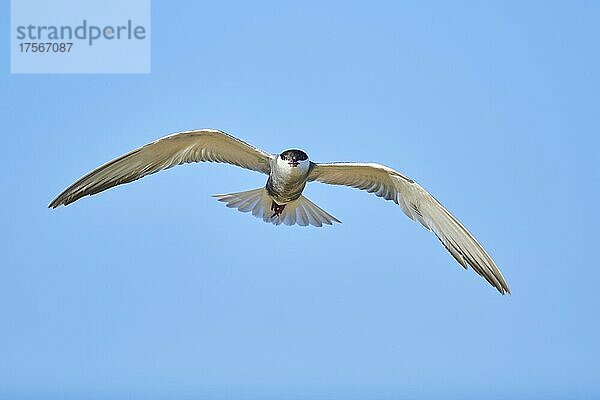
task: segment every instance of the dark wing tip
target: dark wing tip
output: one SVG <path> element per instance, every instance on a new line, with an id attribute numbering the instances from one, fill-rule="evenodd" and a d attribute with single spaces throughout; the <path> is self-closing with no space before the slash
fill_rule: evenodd
<path id="1" fill-rule="evenodd" d="M 63 204 L 59 197 L 55 199 L 48 205 L 48 208 L 52 209 L 56 209 L 58 207 Z"/>
<path id="2" fill-rule="evenodd" d="M 48 206 L 48 208 L 53 209 L 55 209 L 61 206 L 66 206 L 72 203 L 85 196 L 85 194 L 79 195 L 67 195 L 63 192 L 51 202 Z"/>

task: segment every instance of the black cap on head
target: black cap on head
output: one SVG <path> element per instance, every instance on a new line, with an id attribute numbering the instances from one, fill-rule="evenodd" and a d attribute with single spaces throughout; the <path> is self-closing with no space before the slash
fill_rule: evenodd
<path id="1" fill-rule="evenodd" d="M 303 161 L 308 159 L 308 157 L 306 153 L 300 150 L 295 149 L 291 149 L 285 151 L 280 154 L 280 158 L 284 160 L 290 160 Z"/>

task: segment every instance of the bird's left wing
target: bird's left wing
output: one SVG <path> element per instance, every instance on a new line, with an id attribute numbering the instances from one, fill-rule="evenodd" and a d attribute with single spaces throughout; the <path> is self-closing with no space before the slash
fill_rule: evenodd
<path id="1" fill-rule="evenodd" d="M 81 178 L 66 189 L 54 200 L 50 203 L 49 207 L 55 208 L 61 205 L 67 205 L 87 195 L 92 195 L 117 185 L 128 183 L 154 173 L 180 164 L 205 161 L 227 163 L 266 174 L 270 174 L 270 162 L 273 156 L 238 139 L 222 131 L 209 129 L 182 132 L 164 137 L 130 152 L 107 163 Z"/>
<path id="2" fill-rule="evenodd" d="M 508 285 L 495 263 L 485 250 L 467 229 L 429 193 L 413 180 L 386 166 L 374 163 L 331 163 L 323 164 L 313 163 L 311 172 L 308 179 L 334 185 L 345 185 L 365 190 L 387 200 L 392 200 L 399 205 L 407 216 L 414 220 L 418 220 L 423 226 L 432 231 L 451 254 L 465 269 L 469 266 L 484 278 L 502 294 L 510 292 Z"/>

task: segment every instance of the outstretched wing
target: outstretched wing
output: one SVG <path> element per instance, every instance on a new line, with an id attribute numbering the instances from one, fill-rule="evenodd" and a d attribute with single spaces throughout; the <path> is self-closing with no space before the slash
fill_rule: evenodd
<path id="1" fill-rule="evenodd" d="M 209 129 L 182 132 L 167 136 L 132 151 L 98 168 L 81 178 L 66 189 L 54 200 L 50 203 L 49 207 L 55 208 L 61 205 L 67 205 L 85 196 L 95 194 L 117 185 L 131 182 L 153 173 L 181 164 L 195 162 L 218 162 L 227 163 L 266 174 L 270 174 L 270 162 L 273 156 L 242 141 L 222 131 Z"/>
<path id="2" fill-rule="evenodd" d="M 387 200 L 392 200 L 399 205 L 407 216 L 419 222 L 434 233 L 445 247 L 452 255 L 465 269 L 469 266 L 484 278 L 502 294 L 511 292 L 500 271 L 490 256 L 468 230 L 447 210 L 432 196 L 418 184 L 411 179 L 388 167 L 373 163 L 329 163 L 327 164 L 314 164 L 308 181 L 317 181 L 329 184 L 349 186 L 365 190 Z"/>

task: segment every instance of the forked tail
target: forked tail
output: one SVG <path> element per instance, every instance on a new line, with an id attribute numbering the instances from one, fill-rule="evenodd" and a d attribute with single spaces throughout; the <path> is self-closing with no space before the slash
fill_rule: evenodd
<path id="1" fill-rule="evenodd" d="M 218 200 L 226 203 L 227 207 L 235 208 L 242 212 L 251 212 L 253 216 L 263 219 L 263 221 L 277 225 L 283 224 L 288 225 L 292 225 L 297 224 L 303 226 L 311 225 L 319 227 L 325 224 L 332 226 L 333 222 L 342 223 L 337 219 L 313 203 L 304 196 L 300 196 L 297 200 L 281 205 L 275 203 L 264 187 L 247 191 L 213 196 Z M 280 206 L 284 206 L 282 210 Z"/>

